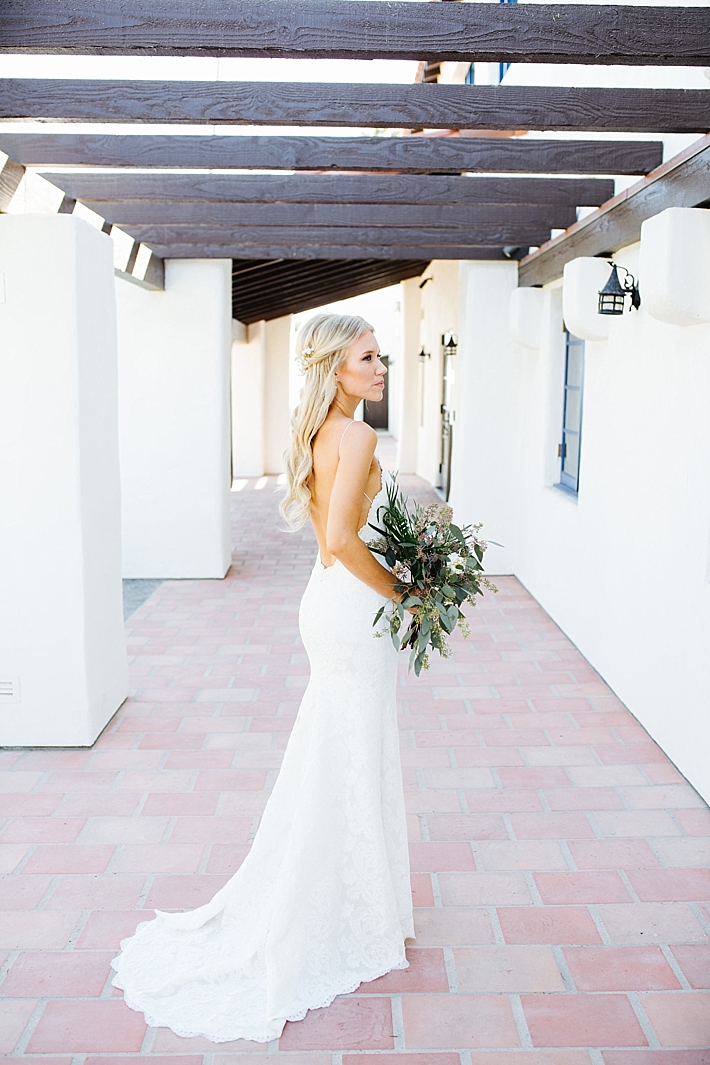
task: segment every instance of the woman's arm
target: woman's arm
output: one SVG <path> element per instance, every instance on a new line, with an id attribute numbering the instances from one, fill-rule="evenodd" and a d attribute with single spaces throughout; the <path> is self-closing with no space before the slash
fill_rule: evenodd
<path id="1" fill-rule="evenodd" d="M 377 439 L 375 431 L 363 422 L 355 422 L 342 439 L 340 457 L 330 498 L 326 534 L 327 549 L 335 557 L 356 577 L 382 595 L 391 598 L 397 598 L 394 592 L 395 576 L 379 563 L 358 534 L 362 511 L 362 506 Z"/>

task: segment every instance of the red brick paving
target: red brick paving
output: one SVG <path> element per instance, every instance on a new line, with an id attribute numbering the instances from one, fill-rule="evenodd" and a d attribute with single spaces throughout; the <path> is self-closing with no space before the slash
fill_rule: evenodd
<path id="1" fill-rule="evenodd" d="M 454 656 L 417 681 L 401 662 L 401 728 L 418 936 L 407 970 L 389 974 L 286 1029 L 278 1044 L 214 1044 L 147 1028 L 110 986 L 109 962 L 119 942 L 156 908 L 191 908 L 209 899 L 244 858 L 276 774 L 308 670 L 298 637 L 296 609 L 315 554 L 311 533 L 288 535 L 278 531 L 272 480 L 265 490 L 234 493 L 234 565 L 225 581 L 166 581 L 126 624 L 134 680 L 131 697 L 90 751 L 5 751 L 0 758 L 0 1051 L 12 1062 L 51 1061 L 51 1065 L 248 1065 L 654 1065 L 710 1065 L 710 811 L 536 603 L 513 578 L 501 578 L 499 596 L 486 598 L 473 615 L 471 641 L 454 640 Z"/>

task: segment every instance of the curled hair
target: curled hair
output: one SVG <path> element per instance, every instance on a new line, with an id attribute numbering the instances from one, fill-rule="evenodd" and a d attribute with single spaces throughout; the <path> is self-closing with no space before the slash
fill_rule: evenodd
<path id="1" fill-rule="evenodd" d="M 313 468 L 312 442 L 327 416 L 337 392 L 335 373 L 346 357 L 347 349 L 365 333 L 374 329 L 361 316 L 321 313 L 308 320 L 299 331 L 296 341 L 296 358 L 305 376 L 299 404 L 292 416 L 290 446 L 285 454 L 286 466 L 286 491 L 280 506 L 281 513 L 292 530 L 300 529 L 310 517 L 311 494 L 308 484 Z"/>

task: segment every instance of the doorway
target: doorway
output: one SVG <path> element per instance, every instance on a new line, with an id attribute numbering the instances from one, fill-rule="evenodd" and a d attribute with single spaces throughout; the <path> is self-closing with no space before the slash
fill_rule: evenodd
<path id="1" fill-rule="evenodd" d="M 453 406 L 453 393 L 455 378 L 455 355 L 444 345 L 443 350 L 441 420 L 441 454 L 439 468 L 439 482 L 437 486 L 444 499 L 448 501 L 450 493 L 453 424 L 455 417 Z"/>

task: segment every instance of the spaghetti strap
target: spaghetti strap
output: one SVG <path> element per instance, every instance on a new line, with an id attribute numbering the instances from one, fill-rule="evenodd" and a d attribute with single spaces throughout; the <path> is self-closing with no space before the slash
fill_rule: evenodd
<path id="1" fill-rule="evenodd" d="M 354 422 L 354 419 L 348 422 L 348 424 L 343 432 L 341 436 L 338 453 L 339 459 L 341 455 L 342 440 L 343 442 L 344 437 L 348 430 Z M 371 506 L 374 500 L 364 491 L 364 496 L 370 502 Z M 382 483 L 382 469 L 381 465 L 378 460 L 376 460 L 380 469 L 381 479 Z"/>
<path id="2" fill-rule="evenodd" d="M 341 436 L 338 453 L 338 457 L 340 458 L 341 454 L 342 443 L 345 435 L 353 423 L 354 425 L 354 420 L 351 420 L 346 427 Z"/>

